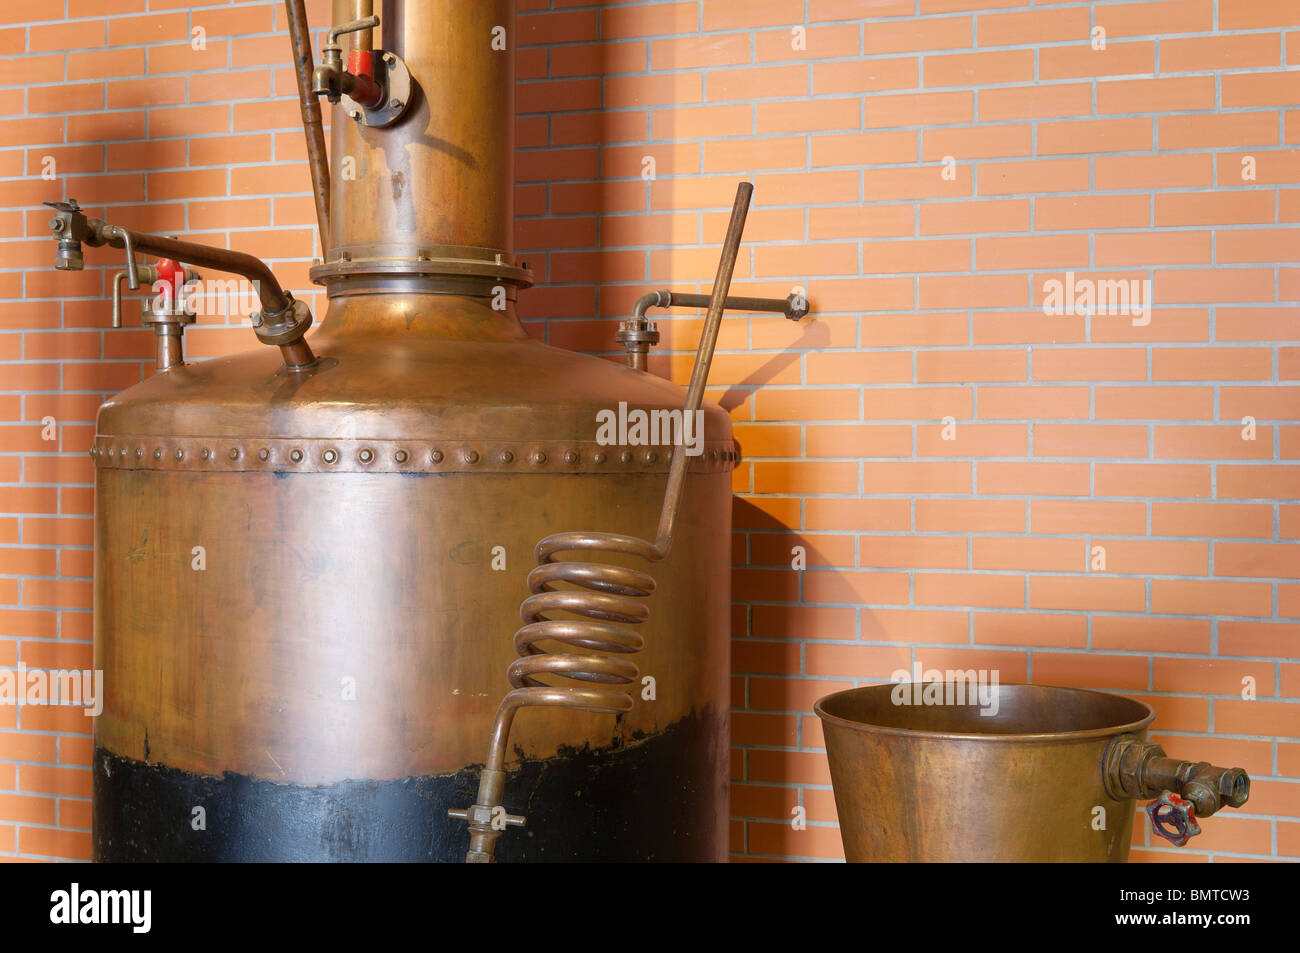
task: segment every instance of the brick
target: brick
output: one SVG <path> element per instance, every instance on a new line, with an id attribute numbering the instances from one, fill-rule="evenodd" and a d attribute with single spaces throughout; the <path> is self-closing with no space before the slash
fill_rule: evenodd
<path id="1" fill-rule="evenodd" d="M 1120 616 L 1096 615 L 1092 622 L 1092 648 L 1101 650 L 1147 651 L 1158 652 L 1206 653 L 1210 651 L 1210 624 L 1209 620 L 1139 616 Z"/>
<path id="2" fill-rule="evenodd" d="M 1130 420 L 1171 420 L 1186 419 L 1211 420 L 1214 412 L 1214 392 L 1207 387 L 1137 385 L 1133 386 L 1102 386 L 1095 389 L 1095 414 L 1097 419 Z"/>
<path id="3" fill-rule="evenodd" d="M 922 160 L 927 161 L 941 161 L 949 157 L 965 162 L 971 159 L 1027 155 L 1031 153 L 1031 127 L 1026 124 L 925 130 L 922 134 Z"/>
<path id="4" fill-rule="evenodd" d="M 1214 27 L 1214 0 L 1156 0 L 1156 2 L 1145 2 L 1107 5 L 1095 12 L 1095 23 L 1105 29 L 1107 37 L 1152 36 L 1159 37 L 1170 31 L 1170 24 L 1177 24 L 1178 32 L 1211 31 Z"/>
<path id="5" fill-rule="evenodd" d="M 893 53 L 911 52 L 950 49 L 966 49 L 971 46 L 972 32 L 972 22 L 970 17 L 951 17 L 921 20 L 873 21 L 866 26 L 863 52 L 867 57 Z"/>
<path id="6" fill-rule="evenodd" d="M 1274 145 L 1278 143 L 1278 126 L 1275 112 L 1231 112 L 1216 114 L 1212 113 L 1187 116 L 1162 116 L 1157 119 L 1158 147 L 1163 150 L 1202 148 L 1241 147 Z"/>
<path id="7" fill-rule="evenodd" d="M 1089 416 L 1089 394 L 1087 388 L 1071 387 L 1055 387 L 1036 385 L 1032 387 L 982 387 L 978 389 L 979 416 L 985 419 L 1050 419 L 1085 418 Z"/>
<path id="8" fill-rule="evenodd" d="M 978 174 L 978 194 L 985 195 L 1033 194 L 1047 192 L 1081 191 L 1088 189 L 1088 159 L 1069 158 L 1065 159 L 1043 159 L 1025 162 L 981 163 Z"/>
<path id="9" fill-rule="evenodd" d="M 919 168 L 867 169 L 862 172 L 862 196 L 865 201 L 896 200 L 911 200 L 929 198 L 967 197 L 971 195 L 971 175 L 969 165 L 958 164 L 955 178 L 947 179 L 942 175 L 942 166 L 937 165 Z"/>
<path id="10" fill-rule="evenodd" d="M 1030 203 L 1028 199 L 1009 199 L 1005 200 L 992 200 L 933 202 L 921 203 L 919 211 L 919 227 L 921 235 L 954 234 L 969 234 L 979 232 L 1027 232 L 1030 227 Z"/>
<path id="11" fill-rule="evenodd" d="M 1092 113 L 1092 90 L 1090 84 L 1072 83 L 1053 83 L 1022 87 L 980 89 L 978 111 L 979 120 L 984 122 L 1031 118 L 1051 118 L 1088 115 Z"/>
<path id="12" fill-rule="evenodd" d="M 1272 27 L 1293 27 L 1295 23 L 1295 9 L 1287 0 L 1241 0 L 1237 3 L 1221 5 L 1219 24 L 1219 30 L 1233 30 L 1262 29 Z"/>
<path id="13" fill-rule="evenodd" d="M 897 572 L 875 571 L 855 572 L 811 571 L 806 574 L 804 582 L 804 600 L 811 603 L 822 603 L 860 605 L 902 605 L 908 602 L 908 574 Z"/>
<path id="14" fill-rule="evenodd" d="M 907 667 L 910 660 L 910 653 L 906 648 L 898 646 L 873 646 L 818 644 L 810 644 L 806 646 L 808 674 L 838 677 L 871 678 L 887 678 L 896 670 Z"/>
<path id="15" fill-rule="evenodd" d="M 1249 616 L 1268 617 L 1272 612 L 1271 585 L 1263 583 L 1196 580 L 1155 579 L 1151 581 L 1151 612 L 1171 614 Z"/>
<path id="16" fill-rule="evenodd" d="M 1208 36 L 1204 37 L 1171 37 L 1160 40 L 1160 65 L 1162 73 L 1259 68 L 1280 65 L 1281 47 L 1280 36 L 1275 33 Z"/>
<path id="17" fill-rule="evenodd" d="M 922 59 L 926 87 L 960 86 L 1013 83 L 1033 81 L 1034 77 L 1034 50 L 1012 50 L 1008 51 L 968 53 L 940 55 L 927 55 Z"/>
<path id="18" fill-rule="evenodd" d="M 1273 695 L 1274 666 L 1268 663 L 1244 662 L 1233 659 L 1200 659 L 1156 658 L 1153 662 L 1152 686 L 1155 691 L 1240 696 L 1243 690 L 1243 679 L 1252 678 L 1259 698 Z"/>
<path id="19" fill-rule="evenodd" d="M 755 114 L 754 129 L 761 135 L 779 133 L 857 129 L 861 127 L 860 105 L 856 99 L 820 100 L 819 107 L 811 116 L 802 102 L 758 102 L 754 108 Z M 725 134 L 725 128 L 710 130 L 710 135 Z"/>
<path id="20" fill-rule="evenodd" d="M 1207 155 L 1160 154 L 1144 156 L 1097 156 L 1095 163 L 1096 189 L 1101 190 L 1115 190 L 1152 188 L 1207 187 L 1212 184 L 1214 172 L 1212 157 Z M 1181 223 L 1160 221 L 1157 214 L 1157 225 Z M 1157 207 L 1164 196 L 1157 194 Z"/>
<path id="21" fill-rule="evenodd" d="M 1043 47 L 1039 52 L 1039 79 L 1049 80 L 1134 74 L 1149 74 L 1154 72 L 1154 42 L 1134 42 L 1118 43 L 1108 42 L 1104 50 L 1094 50 L 1091 45 Z"/>
<path id="22" fill-rule="evenodd" d="M 857 23 L 807 28 L 804 35 L 806 50 L 795 50 L 792 28 L 758 31 L 755 36 L 755 58 L 757 62 L 804 61 L 814 57 L 820 59 L 861 56 L 861 42 Z"/>
<path id="23" fill-rule="evenodd" d="M 1158 459 L 1272 459 L 1272 428 L 1262 428 L 1255 439 L 1245 439 L 1242 427 L 1182 426 L 1155 427 L 1154 444 L 1154 456 Z"/>
<path id="24" fill-rule="evenodd" d="M 1147 659 L 1126 655 L 1112 655 L 1047 652 L 1034 652 L 1034 682 L 1040 684 L 1126 691 L 1147 689 Z"/>
<path id="25" fill-rule="evenodd" d="M 839 238 L 851 238 L 909 236 L 914 233 L 916 213 L 912 205 L 850 205 L 810 208 L 808 214 L 808 237 L 812 240 Z M 877 262 L 880 246 L 873 246 L 868 259 L 873 263 Z M 884 271 L 889 269 L 872 266 L 871 271 Z"/>
<path id="26" fill-rule="evenodd" d="M 1025 604 L 1025 592 L 1023 576 L 1016 574 L 926 572 L 915 574 L 915 602 L 924 605 L 960 606 L 992 608 L 1023 608 Z"/>
<path id="27" fill-rule="evenodd" d="M 1198 76 L 1134 80 L 1101 81 L 1097 85 L 1097 110 L 1099 114 L 1199 110 L 1211 110 L 1215 108 L 1215 82 L 1213 76 Z"/>
<path id="28" fill-rule="evenodd" d="M 1026 570 L 1077 572 L 1087 567 L 1084 540 L 1072 539 L 1039 538 L 1019 536 L 991 537 L 983 536 L 972 539 L 972 568 L 979 570 Z"/>
<path id="29" fill-rule="evenodd" d="M 1091 23 L 1088 9 L 1080 7 L 1060 10 L 1041 10 L 983 14 L 977 17 L 978 42 L 981 47 L 1059 42 L 1084 39 L 1089 35 Z"/>
<path id="30" fill-rule="evenodd" d="M 862 58 L 813 64 L 812 72 L 812 91 L 815 96 L 837 95 L 914 88 L 919 85 L 919 66 L 916 57 L 890 57 L 886 58 Z"/>
<path id="31" fill-rule="evenodd" d="M 1154 279 L 1155 300 L 1165 304 L 1180 303 L 1274 301 L 1276 280 L 1272 268 L 1253 268 L 1231 267 L 1202 270 L 1195 269 L 1157 270 Z"/>
<path id="32" fill-rule="evenodd" d="M 1202 576 L 1209 574 L 1209 544 L 1179 540 L 1175 541 L 1122 539 L 1104 541 L 1105 572 L 1122 574 Z"/>
<path id="33" fill-rule="evenodd" d="M 1272 535 L 1272 514 L 1271 507 L 1245 504 L 1209 503 L 1173 503 L 1153 502 L 1152 507 L 1152 533 L 1159 536 L 1240 537 L 1264 538 Z"/>
<path id="34" fill-rule="evenodd" d="M 1099 463 L 1095 465 L 1093 495 L 1099 497 L 1207 498 L 1211 496 L 1211 473 L 1209 465 L 1199 464 L 1116 463 Z"/>
<path id="35" fill-rule="evenodd" d="M 949 92 L 886 94 L 871 94 L 866 97 L 864 125 L 868 128 L 878 128 L 959 123 L 970 122 L 973 118 L 974 100 L 972 94 L 966 91 Z"/>
<path id="36" fill-rule="evenodd" d="M 859 558 L 861 566 L 874 568 L 963 569 L 968 568 L 966 537 L 957 536 L 943 536 L 922 535 L 909 537 L 890 537 L 862 536 L 859 542 Z"/>
<path id="37" fill-rule="evenodd" d="M 1087 494 L 1089 481 L 1088 465 L 1083 463 L 983 461 L 977 464 L 977 493 L 998 495 L 1023 495 L 1074 496 Z"/>
<path id="38" fill-rule="evenodd" d="M 1216 542 L 1214 546 L 1215 576 L 1300 578 L 1300 545 L 1291 543 L 1228 542 Z"/>
<path id="39" fill-rule="evenodd" d="M 812 137 L 812 164 L 814 168 L 828 166 L 859 166 L 865 163 L 876 164 L 915 162 L 918 154 L 916 133 L 909 131 L 886 131 L 835 135 L 820 135 Z M 744 147 L 750 151 L 755 147 L 747 142 Z M 799 165 L 803 164 L 803 150 L 799 155 Z M 706 161 L 710 145 L 706 144 Z"/>
<path id="40" fill-rule="evenodd" d="M 1274 216 L 1274 197 L 1270 194 L 1261 191 L 1233 192 L 1224 190 L 1215 192 L 1179 193 L 1165 193 L 1155 195 L 1155 223 L 1158 227 L 1199 225 L 1272 223 Z"/>
<path id="41" fill-rule="evenodd" d="M 1058 122 L 1040 122 L 1038 126 L 1037 151 L 1039 155 L 1093 154 L 1107 152 L 1124 152 L 1150 149 L 1153 141 L 1153 122 L 1149 117 L 1119 119 L 1073 120 Z"/>
<path id="42" fill-rule="evenodd" d="M 1219 624 L 1219 652 L 1225 655 L 1293 657 L 1300 631 L 1300 626 L 1270 622 L 1253 622 L 1229 620 L 1221 620 Z"/>

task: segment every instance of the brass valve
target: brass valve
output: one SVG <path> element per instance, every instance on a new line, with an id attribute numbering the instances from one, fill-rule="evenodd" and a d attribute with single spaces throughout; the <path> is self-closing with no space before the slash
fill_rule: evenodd
<path id="1" fill-rule="evenodd" d="M 403 59 L 392 51 L 372 51 L 367 40 L 363 38 L 366 48 L 350 50 L 345 69 L 339 37 L 350 33 L 369 32 L 381 23 L 379 16 L 370 16 L 332 27 L 321 51 L 321 63 L 313 69 L 311 78 L 312 92 L 317 96 L 324 96 L 330 103 L 341 104 L 350 117 L 363 125 L 374 127 L 384 127 L 396 122 L 405 112 L 411 101 L 412 79 Z"/>
<path id="2" fill-rule="evenodd" d="M 1160 745 L 1142 742 L 1131 735 L 1120 735 L 1112 741 L 1103 758 L 1103 772 L 1107 792 L 1115 799 L 1156 799 L 1148 809 L 1154 832 L 1179 846 L 1201 831 L 1195 819 L 1210 817 L 1224 807 L 1239 808 L 1248 801 L 1251 780 L 1242 768 L 1224 768 L 1205 762 L 1191 762 L 1168 758 Z"/>
<path id="3" fill-rule="evenodd" d="M 254 285 L 263 306 L 253 327 L 262 343 L 281 348 L 287 369 L 305 370 L 316 366 L 316 358 L 303 337 L 313 320 L 308 306 L 284 290 L 264 262 L 248 254 L 179 240 L 166 236 L 134 231 L 86 216 L 73 198 L 66 202 L 46 202 L 58 213 L 48 222 L 52 235 L 58 243 L 55 266 L 58 270 L 81 270 L 85 267 L 82 246 L 123 248 L 126 254 L 125 279 L 132 290 L 139 289 L 140 271 L 135 259 L 136 251 L 143 251 L 174 262 L 186 261 L 245 277 Z M 120 279 L 114 279 L 116 309 L 115 326 L 120 326 Z M 170 366 L 177 355 L 170 343 L 168 360 L 159 362 Z M 162 324 L 175 324 L 170 313 Z"/>

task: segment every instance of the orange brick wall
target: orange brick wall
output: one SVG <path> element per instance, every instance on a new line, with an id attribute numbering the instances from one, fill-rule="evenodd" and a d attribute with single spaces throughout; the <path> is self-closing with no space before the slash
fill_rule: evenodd
<path id="1" fill-rule="evenodd" d="M 751 176 L 757 190 L 734 285 L 747 293 L 780 295 L 805 287 L 816 313 L 797 327 L 778 317 L 730 315 L 714 362 L 712 396 L 730 409 L 747 459 L 736 473 L 732 839 L 736 858 L 842 857 L 814 700 L 829 691 L 887 678 L 897 668 L 998 668 L 1002 679 L 1118 690 L 1148 700 L 1161 712 L 1153 733 L 1171 754 L 1245 766 L 1256 780 L 1248 809 L 1215 817 L 1181 854 L 1136 835 L 1134 860 L 1300 858 L 1300 239 L 1300 9 L 1293 0 L 1163 0 L 1141 3 L 1004 0 L 520 0 L 517 242 L 540 279 L 519 305 L 531 332 L 555 345 L 610 354 L 615 323 L 648 288 L 707 289 L 736 180 Z M 107 273 L 121 257 L 92 251 L 82 274 L 55 274 L 42 201 L 73 196 L 124 225 L 183 235 L 268 256 L 287 287 L 308 293 L 314 222 L 280 4 L 170 0 L 52 0 L 2 9 L 0 17 L 0 421 L 0 666 L 90 666 L 91 438 L 96 405 L 149 372 L 152 334 L 108 328 Z M 89 854 L 89 721 L 78 714 L 0 706 L 0 858 L 85 858 Z M 1045 284 L 1070 272 L 1084 280 L 1149 279 L 1156 304 L 1149 317 L 1043 315 Z M 252 347 L 238 314 L 202 320 L 185 338 L 192 358 Z M 661 321 L 665 341 L 651 368 L 684 380 L 700 321 L 685 315 Z M 57 443 L 40 439 L 45 416 L 58 420 Z M 790 569 L 794 545 L 807 547 L 807 570 Z M 1258 700 L 1241 699 L 1243 677 L 1256 679 Z M 796 805 L 807 809 L 807 830 L 789 824 Z M 310 8 L 313 27 L 326 26 L 325 3 Z M 1095 546 L 1105 548 L 1105 570 L 1089 568 Z"/>

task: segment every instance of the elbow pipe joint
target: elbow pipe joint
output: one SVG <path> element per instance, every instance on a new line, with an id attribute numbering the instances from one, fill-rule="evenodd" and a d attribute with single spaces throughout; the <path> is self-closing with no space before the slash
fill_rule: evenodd
<path id="1" fill-rule="evenodd" d="M 262 342 L 281 347 L 287 367 L 304 370 L 315 365 L 315 358 L 303 337 L 312 324 L 312 315 L 307 305 L 284 291 L 266 264 L 256 257 L 243 253 L 131 230 L 86 217 L 75 200 L 64 203 L 48 203 L 58 212 L 50 223 L 51 232 L 59 244 L 55 267 L 64 270 L 84 269 L 83 244 L 93 247 L 107 246 L 126 249 L 128 286 L 138 288 L 138 274 L 133 255 L 138 251 L 177 261 L 186 261 L 202 267 L 238 275 L 249 280 L 257 291 L 263 308 L 253 316 L 254 330 Z"/>
<path id="2" fill-rule="evenodd" d="M 627 350 L 629 367 L 645 371 L 649 348 L 660 343 L 660 334 L 655 324 L 646 318 L 646 311 L 651 308 L 689 307 L 696 308 L 709 308 L 711 295 L 676 293 L 665 289 L 650 292 L 638 298 L 634 305 L 631 319 L 621 322 L 614 339 Z M 783 299 L 727 296 L 723 306 L 725 310 L 778 313 L 792 321 L 799 321 L 811 311 L 804 295 L 792 294 Z"/>

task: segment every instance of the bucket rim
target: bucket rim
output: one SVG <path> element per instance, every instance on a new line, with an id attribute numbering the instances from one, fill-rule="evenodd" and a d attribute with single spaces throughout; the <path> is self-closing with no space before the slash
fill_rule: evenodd
<path id="1" fill-rule="evenodd" d="M 1034 742 L 1047 743 L 1087 740 L 1143 731 L 1156 719 L 1157 711 L 1147 703 L 1123 694 L 1064 686 L 1037 685 L 1030 683 L 999 683 L 999 688 L 1028 688 L 1044 691 L 1122 698 L 1144 709 L 1146 714 L 1135 720 L 1122 724 L 1069 731 L 998 734 L 984 733 L 938 731 L 878 725 L 849 719 L 825 711 L 824 704 L 836 698 L 868 691 L 891 690 L 898 684 L 927 684 L 923 682 L 902 683 L 892 681 L 841 690 L 821 697 L 814 704 L 813 711 L 824 723 L 862 733 L 874 733 L 935 739 L 970 741 L 1018 743 Z"/>

